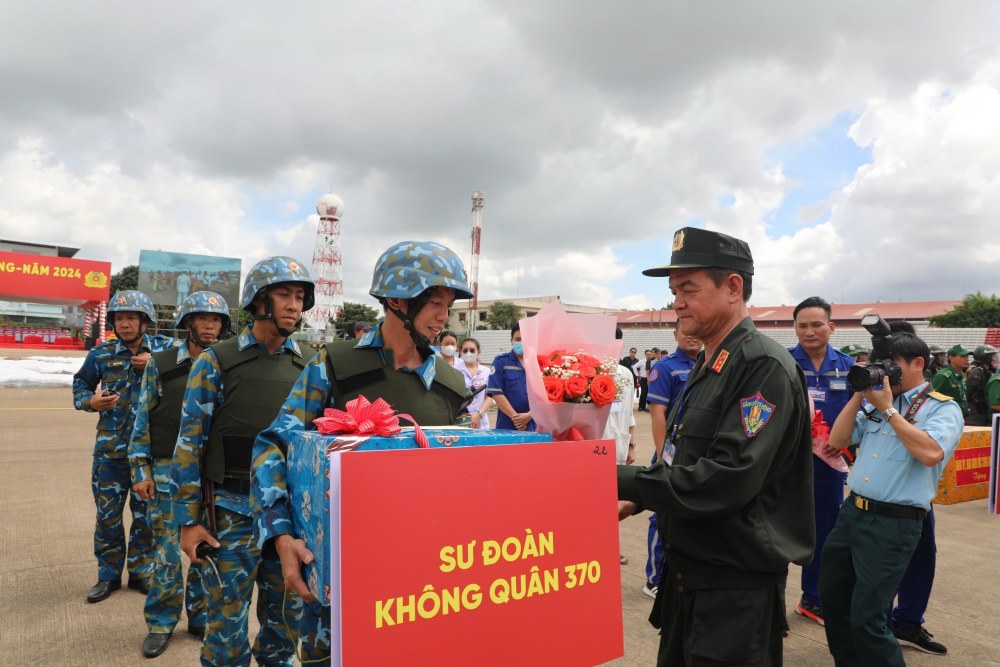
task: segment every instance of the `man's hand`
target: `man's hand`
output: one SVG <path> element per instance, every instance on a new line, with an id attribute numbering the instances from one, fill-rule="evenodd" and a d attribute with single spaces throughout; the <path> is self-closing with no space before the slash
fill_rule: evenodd
<path id="1" fill-rule="evenodd" d="M 619 522 L 634 515 L 638 508 L 637 504 L 631 501 L 626 501 L 618 500 L 618 512 Z"/>
<path id="2" fill-rule="evenodd" d="M 197 556 L 196 551 L 197 545 L 202 542 L 207 542 L 214 548 L 218 548 L 220 544 L 203 525 L 199 524 L 181 526 L 181 531 L 180 544 L 181 548 L 188 556 L 192 563 L 200 564 L 205 561 Z"/>
<path id="3" fill-rule="evenodd" d="M 148 361 L 151 357 L 151 354 L 148 352 L 144 352 L 138 355 L 134 355 L 131 359 L 131 366 L 140 372 L 143 371 Z"/>
<path id="4" fill-rule="evenodd" d="M 626 462 L 627 465 L 633 465 L 635 461 L 635 449 L 634 445 L 630 443 L 628 448 L 628 452 Z"/>
<path id="5" fill-rule="evenodd" d="M 892 406 L 893 398 L 891 388 L 886 378 L 881 389 L 870 388 L 862 392 L 864 398 L 877 409 L 881 412 L 885 412 L 888 408 Z"/>
<path id="6" fill-rule="evenodd" d="M 480 425 L 483 415 L 477 412 L 475 412 L 470 415 L 470 424 L 472 429 L 478 429 Z"/>
<path id="7" fill-rule="evenodd" d="M 531 420 L 531 415 L 529 411 L 525 413 L 519 413 L 515 414 L 512 418 L 514 425 L 517 430 L 526 430 L 527 425 Z"/>
<path id="8" fill-rule="evenodd" d="M 134 483 L 132 488 L 139 497 L 145 500 L 152 500 L 155 495 L 155 482 L 152 480 L 148 480 Z"/>
<path id="9" fill-rule="evenodd" d="M 116 394 L 105 396 L 98 393 L 94 393 L 90 400 L 90 405 L 93 410 L 99 412 L 110 410 L 116 404 L 120 397 Z"/>
<path id="10" fill-rule="evenodd" d="M 297 593 L 306 602 L 312 602 L 316 599 L 311 593 L 305 583 L 302 574 L 302 565 L 313 563 L 314 557 L 312 553 L 306 546 L 303 540 L 297 539 L 290 535 L 281 535 L 273 539 L 281 564 L 285 587 Z"/>

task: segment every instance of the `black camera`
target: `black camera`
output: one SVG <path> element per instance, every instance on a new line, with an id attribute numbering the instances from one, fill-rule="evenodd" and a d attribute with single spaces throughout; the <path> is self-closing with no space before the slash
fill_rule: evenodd
<path id="1" fill-rule="evenodd" d="M 849 369 L 847 379 L 852 388 L 856 392 L 882 385 L 887 379 L 890 386 L 900 385 L 902 381 L 902 369 L 890 358 L 890 353 L 893 336 L 888 324 L 879 314 L 870 314 L 861 319 L 861 325 L 872 335 L 872 349 L 867 366 L 855 365 Z"/>

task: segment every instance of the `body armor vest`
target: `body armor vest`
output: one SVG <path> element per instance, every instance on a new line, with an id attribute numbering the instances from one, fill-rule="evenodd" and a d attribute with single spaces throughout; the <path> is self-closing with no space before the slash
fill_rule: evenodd
<path id="1" fill-rule="evenodd" d="M 392 368 L 392 352 L 387 349 L 382 350 L 387 358 L 384 364 L 378 348 L 356 348 L 354 341 L 335 341 L 326 345 L 328 375 L 331 385 L 330 404 L 342 410 L 346 403 L 360 395 L 371 401 L 381 397 L 397 412 L 411 415 L 421 427 L 454 425 L 466 400 L 467 389 L 462 374 L 439 357 L 435 357 L 435 377 L 429 391 L 418 374 Z"/>
<path id="2" fill-rule="evenodd" d="M 156 407 L 151 410 L 149 416 L 149 429 L 151 445 L 151 454 L 153 458 L 172 457 L 178 435 L 183 401 L 183 397 L 192 361 L 189 356 L 184 362 L 178 364 L 177 360 L 179 348 L 173 348 L 152 355 L 159 375 L 162 394 Z"/>
<path id="3" fill-rule="evenodd" d="M 254 441 L 259 433 L 270 425 L 288 397 L 295 382 L 308 360 L 284 351 L 278 354 L 272 354 L 255 344 L 241 351 L 237 348 L 238 338 L 233 338 L 217 344 L 213 347 L 222 371 L 223 403 L 216 408 L 212 422 L 203 470 L 206 478 L 221 484 L 225 476 L 249 476 Z"/>

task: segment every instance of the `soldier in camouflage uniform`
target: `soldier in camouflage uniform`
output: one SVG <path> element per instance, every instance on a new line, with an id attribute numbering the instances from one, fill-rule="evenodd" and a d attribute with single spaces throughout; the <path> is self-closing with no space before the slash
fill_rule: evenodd
<path id="1" fill-rule="evenodd" d="M 252 500 L 260 548 L 274 545 L 282 561 L 286 587 L 297 592 L 307 602 L 301 625 L 303 664 L 329 661 L 330 651 L 330 610 L 312 597 L 302 578 L 302 564 L 312 562 L 313 556 L 302 541 L 292 536 L 286 482 L 285 450 L 294 432 L 314 428 L 313 419 L 322 416 L 325 407 L 341 406 L 361 394 L 371 401 L 382 397 L 397 411 L 410 414 L 422 426 L 454 425 L 467 394 L 463 376 L 442 358 L 433 354 L 429 343 L 446 327 L 450 306 L 456 298 L 471 298 L 463 263 L 453 251 L 437 243 L 409 241 L 392 245 L 376 262 L 370 294 L 381 302 L 388 315 L 358 340 L 330 342 L 310 361 L 272 425 L 258 436 L 254 448 Z"/>
<path id="2" fill-rule="evenodd" d="M 990 406 L 987 401 L 986 384 L 997 368 L 997 349 L 988 345 L 978 345 L 973 352 L 973 362 L 970 366 L 966 376 L 967 394 L 967 401 L 969 408 L 969 414 L 966 420 L 966 424 L 972 426 L 989 426 Z"/>
<path id="3" fill-rule="evenodd" d="M 185 342 L 179 347 L 154 354 L 146 366 L 141 386 L 135 424 L 128 450 L 134 491 L 148 502 L 147 517 L 154 536 L 155 567 L 151 580 L 144 611 L 149 634 L 143 642 L 143 654 L 149 659 L 163 653 L 184 608 L 188 614 L 188 633 L 203 637 L 205 626 L 205 595 L 200 567 L 194 564 L 189 568 L 186 597 L 181 563 L 178 531 L 171 521 L 170 466 L 179 428 L 181 403 L 192 362 L 204 350 L 215 344 L 223 332 L 229 330 L 230 320 L 227 303 L 221 295 L 206 290 L 189 295 L 183 302 L 176 315 L 175 328 L 188 331 Z"/>
<path id="4" fill-rule="evenodd" d="M 148 590 L 148 578 L 152 572 L 152 538 L 145 516 L 145 503 L 135 493 L 129 494 L 131 483 L 126 449 L 133 426 L 137 395 L 144 368 L 151 354 L 171 347 L 176 343 L 173 338 L 145 333 L 148 326 L 157 322 L 153 304 L 145 294 L 134 289 L 117 292 L 110 300 L 108 310 L 116 337 L 92 348 L 73 380 L 74 408 L 99 414 L 92 472 L 92 487 L 97 513 L 93 550 L 98 562 L 98 583 L 88 591 L 87 602 L 101 602 L 121 587 L 121 572 L 126 563 L 126 547 L 122 515 L 127 496 L 132 516 L 127 551 L 128 586 L 145 594 Z"/>
<path id="5" fill-rule="evenodd" d="M 296 638 L 289 630 L 298 626 L 302 601 L 290 591 L 286 602 L 280 562 L 272 549 L 257 549 L 250 505 L 250 468 L 254 438 L 273 420 L 308 359 L 290 336 L 301 320 L 301 314 L 314 306 L 314 285 L 305 267 L 290 257 L 270 257 L 259 262 L 249 271 L 241 298 L 241 308 L 253 314 L 255 322 L 236 337 L 219 343 L 202 353 L 192 366 L 183 400 L 180 429 L 169 474 L 174 501 L 173 521 L 181 527 L 181 547 L 195 564 L 205 562 L 195 551 L 202 541 L 216 550 L 203 570 L 203 583 L 208 595 L 207 627 L 201 654 L 202 665 L 249 665 L 252 656 L 248 641 L 248 614 L 255 581 L 258 589 L 257 614 L 261 627 L 251 651 L 260 665 L 293 665 Z"/>
<path id="6" fill-rule="evenodd" d="M 967 418 L 969 414 L 969 407 L 967 401 L 967 392 L 964 375 L 969 363 L 968 357 L 972 352 L 957 343 L 947 351 L 949 365 L 936 373 L 931 380 L 932 385 L 935 390 L 954 399 L 961 409 L 964 417 Z"/>

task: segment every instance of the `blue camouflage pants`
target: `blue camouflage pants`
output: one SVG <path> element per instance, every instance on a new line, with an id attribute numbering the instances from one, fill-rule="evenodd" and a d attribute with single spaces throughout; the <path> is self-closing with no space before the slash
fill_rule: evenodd
<path id="1" fill-rule="evenodd" d="M 254 540 L 253 519 L 216 506 L 216 538 L 221 544 L 212 558 L 218 571 L 209 562 L 202 567 L 203 583 L 207 596 L 207 626 L 201 654 L 201 662 L 205 667 L 246 666 L 250 664 L 251 650 L 248 644 L 248 618 L 254 583 L 258 588 L 257 614 L 260 630 L 253 644 L 252 655 L 260 665 L 294 666 L 297 631 L 301 618 L 302 600 L 289 590 L 286 597 L 280 562 L 275 554 L 262 558 Z"/>
<path id="2" fill-rule="evenodd" d="M 147 503 L 147 516 L 153 534 L 155 567 L 150 580 L 150 590 L 147 596 L 144 611 L 147 626 L 150 633 L 171 633 L 180 619 L 183 607 L 187 613 L 189 626 L 205 627 L 205 597 L 200 566 L 192 564 L 188 571 L 186 595 L 185 591 L 179 542 L 179 529 L 171 523 L 172 505 L 169 474 L 171 462 L 170 456 L 153 459 L 153 471 L 157 495 Z"/>
<path id="3" fill-rule="evenodd" d="M 126 547 L 123 520 L 123 513 L 127 497 L 132 516 L 127 549 L 127 568 L 130 579 L 142 579 L 151 575 L 153 566 L 152 551 L 152 535 L 146 520 L 146 503 L 131 491 L 130 467 L 127 458 L 113 458 L 103 454 L 94 454 L 92 471 L 92 490 L 97 512 L 94 540 L 94 552 L 98 562 L 98 578 L 102 581 L 119 581 L 126 562 Z"/>
<path id="4" fill-rule="evenodd" d="M 330 608 L 323 606 L 318 602 L 313 602 L 305 605 L 301 620 L 300 630 L 302 642 L 301 661 L 303 665 L 323 663 L 329 664 L 331 652 Z"/>

